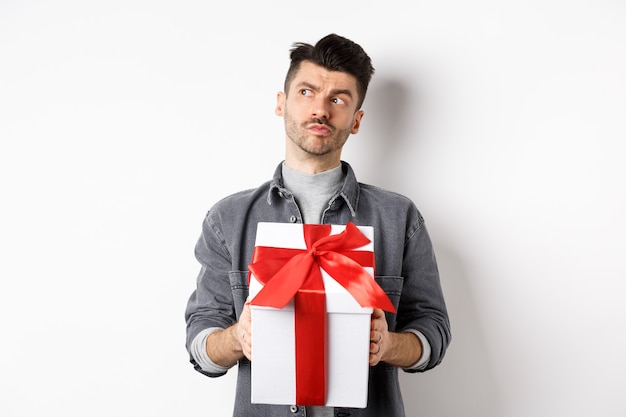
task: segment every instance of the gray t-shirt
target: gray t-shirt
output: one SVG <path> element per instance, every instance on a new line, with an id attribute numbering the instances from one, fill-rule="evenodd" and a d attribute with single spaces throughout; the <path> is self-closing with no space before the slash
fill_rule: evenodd
<path id="1" fill-rule="evenodd" d="M 285 188 L 292 193 L 302 213 L 304 223 L 312 223 L 316 224 L 321 222 L 322 213 L 326 209 L 331 198 L 339 192 L 343 184 L 344 177 L 341 165 L 333 169 L 316 174 L 308 174 L 289 168 L 283 162 L 282 169 L 282 175 Z"/>

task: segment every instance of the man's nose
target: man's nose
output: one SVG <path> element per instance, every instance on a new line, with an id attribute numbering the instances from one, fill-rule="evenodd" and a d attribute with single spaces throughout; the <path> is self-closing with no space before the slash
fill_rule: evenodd
<path id="1" fill-rule="evenodd" d="M 330 114 L 330 102 L 325 98 L 321 97 L 317 97 L 312 101 L 311 108 L 311 115 L 312 117 L 329 119 Z"/>

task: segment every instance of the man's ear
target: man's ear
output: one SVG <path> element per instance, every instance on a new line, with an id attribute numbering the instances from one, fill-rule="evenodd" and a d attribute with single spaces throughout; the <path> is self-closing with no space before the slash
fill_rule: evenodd
<path id="1" fill-rule="evenodd" d="M 284 116 L 284 109 L 286 97 L 285 93 L 281 92 L 277 92 L 277 102 L 275 110 L 275 114 L 278 116 Z"/>
<path id="2" fill-rule="evenodd" d="M 358 110 L 354 117 L 353 124 L 351 131 L 351 134 L 355 134 L 359 131 L 362 118 L 364 114 L 363 110 Z"/>

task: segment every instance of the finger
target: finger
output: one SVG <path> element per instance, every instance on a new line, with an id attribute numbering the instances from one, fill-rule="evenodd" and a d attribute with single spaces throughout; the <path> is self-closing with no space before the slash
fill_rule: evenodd
<path id="1" fill-rule="evenodd" d="M 370 341 L 372 342 L 376 342 L 378 338 L 377 336 L 378 332 L 376 330 L 372 329 L 370 333 Z"/>
<path id="2" fill-rule="evenodd" d="M 251 360 L 251 334 L 250 332 L 246 330 L 242 330 L 241 333 L 241 348 L 243 353 L 245 357 Z"/>
<path id="3" fill-rule="evenodd" d="M 380 362 L 380 358 L 379 355 L 380 351 L 377 352 L 378 353 L 374 353 L 370 352 L 369 357 L 369 364 L 370 366 L 374 366 L 378 364 Z M 374 348 L 374 352 L 376 352 L 376 348 L 375 350 Z"/>
<path id="4" fill-rule="evenodd" d="M 372 318 L 373 320 L 380 319 L 384 319 L 385 317 L 384 311 L 383 310 L 378 308 L 374 308 L 372 314 Z"/>
<path id="5" fill-rule="evenodd" d="M 378 355 L 380 352 L 381 348 L 380 344 L 374 342 L 370 342 L 370 348 L 369 353 L 372 355 Z"/>

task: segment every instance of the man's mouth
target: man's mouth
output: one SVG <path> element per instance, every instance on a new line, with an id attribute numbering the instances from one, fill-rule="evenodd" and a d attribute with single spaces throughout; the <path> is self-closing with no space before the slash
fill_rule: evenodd
<path id="1" fill-rule="evenodd" d="M 312 132 L 319 135 L 327 135 L 331 131 L 327 126 L 318 124 L 311 124 L 307 126 L 307 129 Z"/>
<path id="2" fill-rule="evenodd" d="M 306 124 L 306 129 L 318 135 L 327 135 L 332 131 L 332 127 L 325 120 L 321 119 L 315 119 Z"/>

